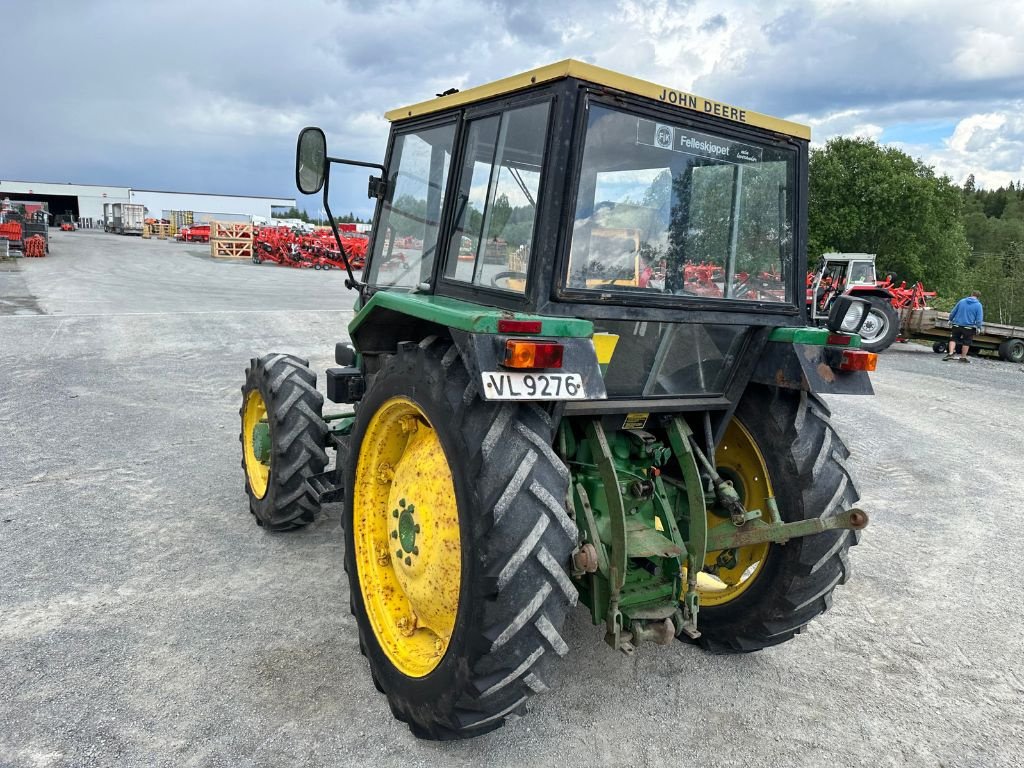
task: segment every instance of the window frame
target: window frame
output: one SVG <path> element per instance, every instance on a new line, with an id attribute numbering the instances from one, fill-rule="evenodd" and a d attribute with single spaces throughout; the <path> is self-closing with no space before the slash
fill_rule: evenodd
<path id="1" fill-rule="evenodd" d="M 437 253 L 441 243 L 446 237 L 446 226 L 448 199 L 453 174 L 456 152 L 462 131 L 461 112 L 432 115 L 391 130 L 383 164 L 390 177 L 395 148 L 399 138 L 450 125 L 454 127 L 452 142 L 452 152 L 444 187 L 437 230 L 437 244 L 430 277 L 431 291 L 435 288 L 438 263 Z M 385 199 L 380 197 L 376 203 L 373 219 L 374 223 L 368 248 L 368 256 L 361 275 L 367 286 L 367 299 L 379 291 L 394 291 L 406 293 L 418 292 L 417 286 L 402 286 L 373 284 L 366 281 L 373 261 L 378 237 L 383 237 L 385 227 L 381 226 Z"/>
<path id="2" fill-rule="evenodd" d="M 801 211 L 806 205 L 806 190 L 801 181 L 801 164 L 806 163 L 806 153 L 797 141 L 781 134 L 770 135 L 710 119 L 681 114 L 675 109 L 662 108 L 630 96 L 613 94 L 581 82 L 576 111 L 577 119 L 572 138 L 573 152 L 568 164 L 570 169 L 564 201 L 557 261 L 553 275 L 551 299 L 552 304 L 587 305 L 594 307 L 628 307 L 643 313 L 658 309 L 728 312 L 744 315 L 800 315 L 805 312 L 803 287 L 806 278 L 799 275 L 800 264 L 805 264 L 806 229 L 801 224 Z M 789 301 L 770 302 L 739 299 L 652 294 L 637 302 L 640 293 L 607 291 L 568 287 L 568 270 L 578 196 L 580 192 L 586 134 L 591 108 L 595 105 L 633 116 L 666 122 L 742 142 L 791 151 L 794 155 L 792 224 L 793 250 L 787 284 L 791 297 Z"/>
<path id="3" fill-rule="evenodd" d="M 543 276 L 537 273 L 543 260 L 537 257 L 538 236 L 544 219 L 548 214 L 544 201 L 551 192 L 551 163 L 553 159 L 553 137 L 559 102 L 556 88 L 549 87 L 536 91 L 531 91 L 462 110 L 445 203 L 446 208 L 444 234 L 445 245 L 444 258 L 435 264 L 436 294 L 481 304 L 481 296 L 487 297 L 483 303 L 498 307 L 521 311 L 536 304 L 535 295 L 536 286 L 543 281 Z M 527 269 L 526 284 L 522 293 L 455 279 L 446 275 L 451 240 L 455 235 L 455 213 L 456 189 L 462 180 L 461 176 L 471 122 L 540 103 L 549 104 L 537 198 L 537 211 L 530 243 L 530 259 Z"/>

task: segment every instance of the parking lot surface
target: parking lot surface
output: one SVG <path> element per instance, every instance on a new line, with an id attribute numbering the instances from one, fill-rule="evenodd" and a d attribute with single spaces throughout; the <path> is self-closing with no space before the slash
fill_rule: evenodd
<path id="1" fill-rule="evenodd" d="M 271 535 L 256 527 L 247 509 L 239 461 L 238 392 L 248 358 L 271 351 L 297 352 L 322 372 L 352 315 L 342 273 L 212 261 L 203 247 L 85 232 L 55 233 L 50 256 L 0 267 L 0 766 L 508 766 L 622 765 L 809 766 L 1021 766 L 1024 753 L 1024 639 L 1021 604 L 1024 531 L 1014 517 L 1024 496 L 1024 367 L 996 361 L 946 362 L 921 345 L 897 345 L 880 357 L 873 397 L 830 398 L 838 428 L 848 443 L 870 525 L 851 556 L 855 578 L 836 592 L 833 609 L 790 643 L 748 656 L 709 656 L 692 645 L 643 646 L 631 659 L 611 651 L 581 609 L 568 622 L 560 684 L 530 702 L 530 715 L 476 741 L 420 743 L 396 720 L 372 684 L 350 615 L 336 505 L 303 532 Z"/>

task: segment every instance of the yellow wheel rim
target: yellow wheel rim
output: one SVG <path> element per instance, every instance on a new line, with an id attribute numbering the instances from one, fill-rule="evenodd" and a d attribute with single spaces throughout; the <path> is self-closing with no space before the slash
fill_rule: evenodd
<path id="1" fill-rule="evenodd" d="M 747 510 L 761 509 L 764 522 L 771 522 L 767 501 L 773 494 L 767 467 L 754 439 L 742 424 L 735 417 L 729 424 L 722 442 L 716 452 L 717 469 L 724 479 L 731 480 Z M 736 599 L 754 583 L 764 567 L 770 545 L 765 543 L 723 552 L 708 552 L 704 562 L 705 572 L 698 581 L 701 606 L 718 606 Z M 709 529 L 728 520 L 709 509 L 707 519 Z"/>
<path id="2" fill-rule="evenodd" d="M 267 421 L 267 409 L 261 394 L 256 390 L 251 390 L 246 396 L 244 404 L 243 419 L 243 450 L 246 473 L 250 489 L 256 498 L 261 499 L 266 495 L 269 479 L 271 457 L 267 456 L 265 462 L 257 458 L 254 440 L 258 425 Z"/>
<path id="3" fill-rule="evenodd" d="M 450 465 L 435 430 L 419 406 L 405 397 L 396 397 L 385 402 L 371 419 L 360 446 L 353 493 L 352 535 L 359 585 L 366 613 L 380 647 L 398 670 L 409 677 L 424 677 L 436 668 L 446 653 L 456 623 L 461 583 L 461 546 L 458 510 Z"/>

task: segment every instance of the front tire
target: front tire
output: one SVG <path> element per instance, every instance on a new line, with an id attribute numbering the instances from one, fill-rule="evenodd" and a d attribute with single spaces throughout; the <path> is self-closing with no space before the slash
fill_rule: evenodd
<path id="1" fill-rule="evenodd" d="M 327 427 L 322 418 L 323 396 L 316 390 L 316 374 L 309 369 L 307 361 L 293 355 L 273 353 L 251 360 L 242 389 L 241 423 L 242 466 L 250 509 L 258 524 L 270 531 L 282 531 L 306 525 L 314 520 L 318 507 L 306 484 L 306 478 L 323 471 L 327 463 L 326 446 Z"/>
<path id="2" fill-rule="evenodd" d="M 816 395 L 754 385 L 747 390 L 734 418 L 757 445 L 754 452 L 762 459 L 760 467 L 750 467 L 751 458 L 729 459 L 727 450 L 718 452 L 719 465 L 735 464 L 724 476 L 738 479 L 737 488 L 746 488 L 744 503 L 748 509 L 765 508 L 765 494 L 773 492 L 784 523 L 837 514 L 852 507 L 859 497 L 845 462 L 850 453 L 831 425 L 829 408 Z M 736 550 L 738 568 L 752 575 L 721 600 L 714 591 L 702 599 L 699 622 L 702 635 L 697 642 L 714 653 L 734 653 L 754 651 L 787 641 L 830 607 L 835 587 L 846 582 L 850 572 L 848 549 L 859 541 L 859 532 L 839 530 L 793 539 L 785 544 L 760 545 L 760 558 L 755 562 L 748 547 Z"/>
<path id="3" fill-rule="evenodd" d="M 454 346 L 432 337 L 419 344 L 403 342 L 382 364 L 360 406 L 352 436 L 345 488 L 345 568 L 349 578 L 351 607 L 375 685 L 387 697 L 392 713 L 422 739 L 470 738 L 500 727 L 508 716 L 520 713 L 527 696 L 546 689 L 549 663 L 569 650 L 559 632 L 569 608 L 577 602 L 577 593 L 566 572 L 578 533 L 564 506 L 570 473 L 551 449 L 554 428 L 550 417 L 535 404 L 485 403 Z"/>

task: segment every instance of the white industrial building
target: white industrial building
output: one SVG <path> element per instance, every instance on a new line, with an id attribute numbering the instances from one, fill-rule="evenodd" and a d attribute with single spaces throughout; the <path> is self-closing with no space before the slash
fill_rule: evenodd
<path id="1" fill-rule="evenodd" d="M 235 221 L 249 221 L 255 219 L 270 219 L 272 207 L 292 208 L 297 204 L 294 198 L 267 197 L 243 195 L 229 195 L 135 189 L 134 188 L 97 185 L 0 180 L 0 199 L 47 202 L 51 214 L 59 215 L 69 213 L 76 219 L 103 221 L 103 203 L 138 203 L 147 207 L 146 217 L 158 219 L 169 218 L 169 211 L 192 211 L 196 223 L 214 220 Z"/>
<path id="2" fill-rule="evenodd" d="M 280 207 L 289 208 L 295 207 L 297 201 L 293 198 L 276 198 L 253 196 L 208 194 L 136 189 L 132 188 L 130 192 L 130 202 L 147 206 L 147 216 L 154 218 L 169 218 L 170 211 L 193 211 L 195 223 L 214 221 L 251 221 L 255 218 L 269 220 L 271 216 L 271 209 Z"/>

